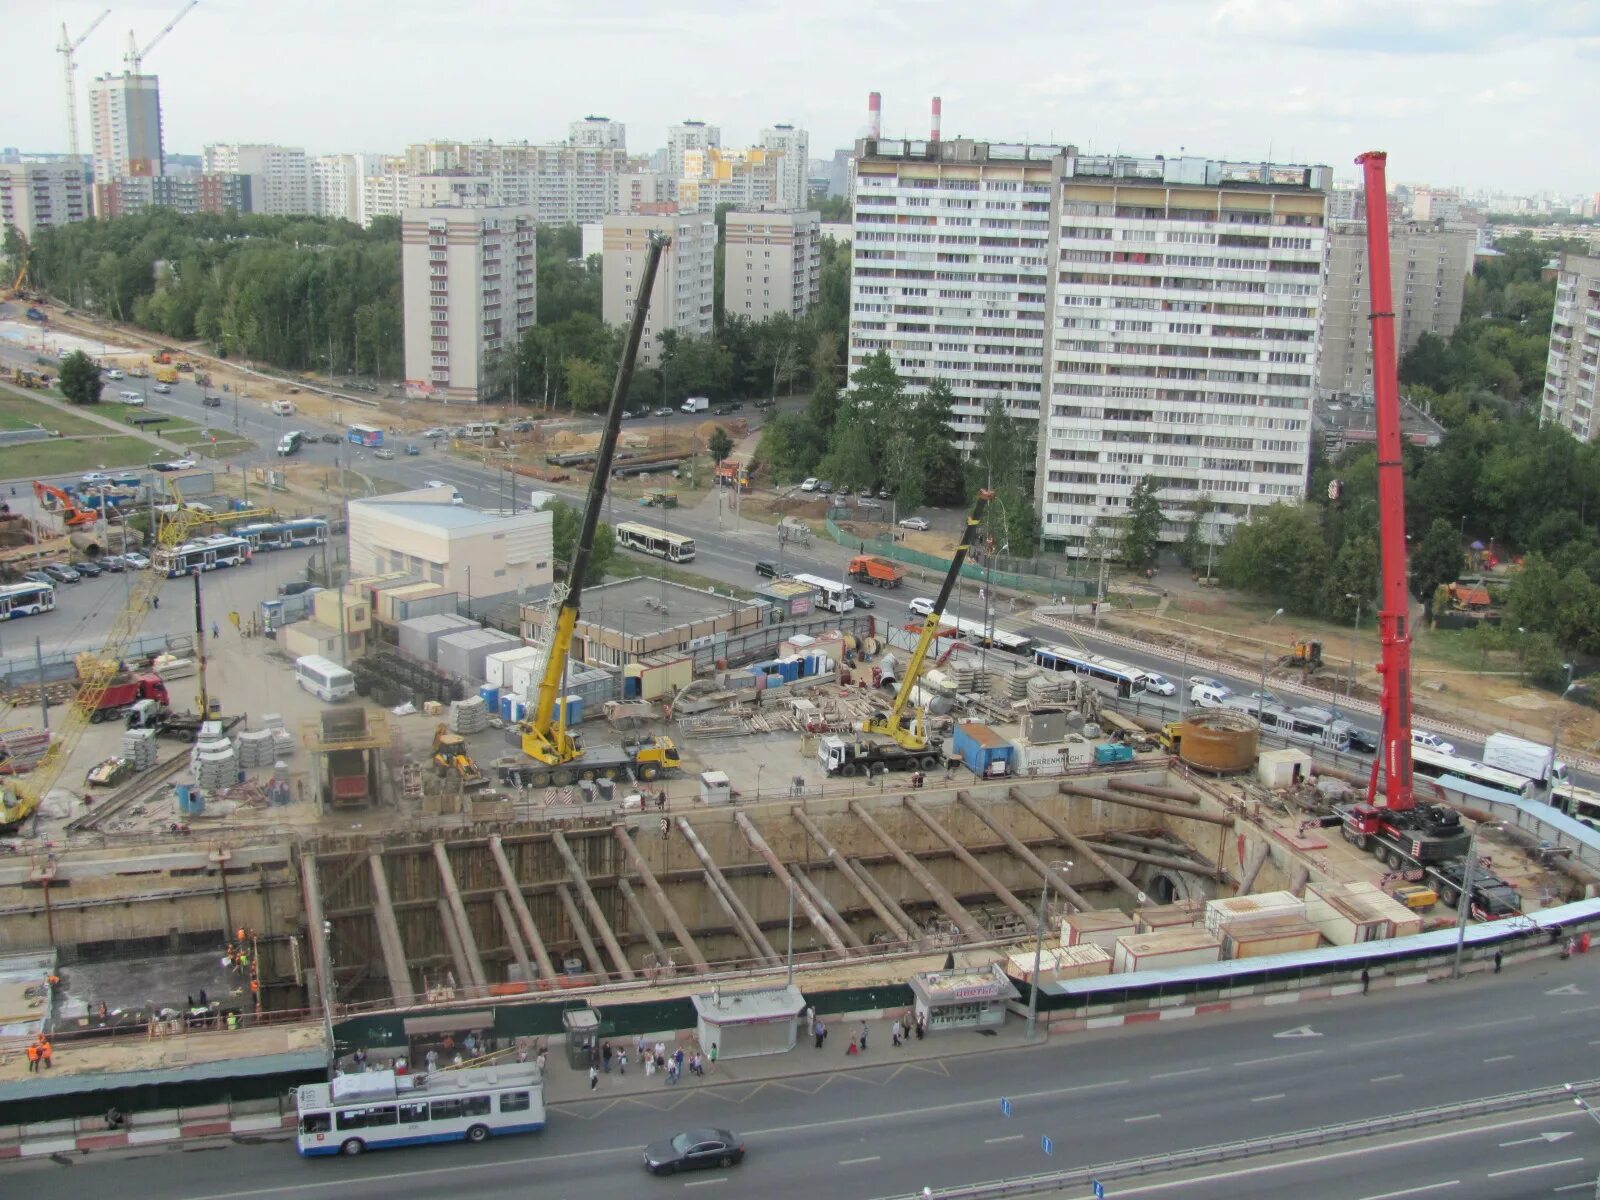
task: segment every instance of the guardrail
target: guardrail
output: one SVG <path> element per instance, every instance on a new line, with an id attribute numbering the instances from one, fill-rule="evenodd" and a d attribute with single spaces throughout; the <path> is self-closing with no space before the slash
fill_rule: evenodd
<path id="1" fill-rule="evenodd" d="M 916 1196 L 941 1200 L 975 1200 L 1030 1195 L 1065 1188 L 1181 1170 L 1391 1133 L 1400 1128 L 1418 1128 L 1568 1101 L 1570 1096 L 1600 1087 L 1600 1079 L 1581 1083 L 1555 1086 L 1461 1102 L 1261 1138 L 1244 1139 L 1142 1158 L 1039 1174 L 1013 1179 L 904 1194 L 884 1200 L 915 1200 Z"/>

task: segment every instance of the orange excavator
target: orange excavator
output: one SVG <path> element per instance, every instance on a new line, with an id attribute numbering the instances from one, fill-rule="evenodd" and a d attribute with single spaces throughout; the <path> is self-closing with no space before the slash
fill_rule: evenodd
<path id="1" fill-rule="evenodd" d="M 33 486 L 38 503 L 45 509 L 59 514 L 68 529 L 92 525 L 99 520 L 99 514 L 94 510 L 82 508 L 67 492 L 41 481 L 34 481 Z"/>

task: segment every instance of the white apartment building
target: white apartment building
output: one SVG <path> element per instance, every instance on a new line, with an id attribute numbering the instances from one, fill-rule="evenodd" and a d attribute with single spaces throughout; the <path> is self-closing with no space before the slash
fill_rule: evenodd
<path id="1" fill-rule="evenodd" d="M 1165 541 L 1181 540 L 1197 501 L 1213 503 L 1215 538 L 1260 507 L 1304 498 L 1319 347 L 1321 277 L 1326 249 L 1325 208 L 1330 168 L 1212 161 L 1183 157 L 1141 159 L 1067 153 L 1058 160 L 1051 213 L 1055 233 L 1050 258 L 1048 404 L 1038 439 L 1037 500 L 1045 542 L 1074 555 L 1089 554 L 1100 537 L 1114 537 L 1134 486 L 1145 475 L 1158 482 Z"/>
<path id="2" fill-rule="evenodd" d="M 91 83 L 89 91 L 90 123 L 93 172 L 97 187 L 123 176 L 158 176 L 164 173 L 163 136 L 158 76 L 125 74 L 97 76 Z"/>
<path id="3" fill-rule="evenodd" d="M 1593 441 L 1600 429 L 1596 421 L 1597 396 L 1596 377 L 1600 370 L 1600 256 L 1566 253 L 1561 256 L 1540 420 L 1561 425 L 1582 441 Z"/>
<path id="4" fill-rule="evenodd" d="M 886 351 L 909 388 L 920 390 L 939 379 L 952 390 L 955 443 L 965 454 L 982 433 L 986 411 L 998 396 L 1013 416 L 1033 421 L 1039 417 L 1048 295 L 1052 177 L 1060 147 L 1001 145 L 961 139 L 935 142 L 864 139 L 855 156 L 849 361 L 851 374 L 878 351 Z"/>
<path id="5" fill-rule="evenodd" d="M 405 358 L 408 395 L 448 402 L 476 402 L 483 396 L 487 361 L 516 342 L 536 322 L 536 220 L 531 208 L 440 208 L 406 209 L 401 225 Z"/>
<path id="6" fill-rule="evenodd" d="M 681 212 L 713 213 L 722 204 L 731 204 L 740 208 L 778 207 L 782 156 L 761 147 L 732 150 L 713 148 L 685 150 L 682 161 L 682 173 L 676 184 L 676 202 Z"/>
<path id="7" fill-rule="evenodd" d="M 660 360 L 659 333 L 670 329 L 684 337 L 709 337 L 713 326 L 716 227 L 712 214 L 618 214 L 603 219 L 602 317 L 609 326 L 625 326 L 632 320 L 637 284 L 642 275 L 649 234 L 664 234 L 672 239 L 659 264 L 639 353 L 642 364 L 653 365 Z"/>
<path id="8" fill-rule="evenodd" d="M 409 175 L 406 182 L 406 208 L 463 207 L 488 207 L 501 205 L 500 191 L 488 176 L 452 172 L 439 174 Z"/>
<path id="9" fill-rule="evenodd" d="M 234 144 L 210 144 L 204 147 L 204 171 L 208 173 L 241 174 L 251 178 L 251 212 L 272 215 L 290 215 L 309 214 L 315 211 L 312 199 L 312 174 L 304 148 L 261 144 Z"/>
<path id="10" fill-rule="evenodd" d="M 358 156 L 351 154 L 331 154 L 318 156 L 310 161 L 312 211 L 315 215 L 346 220 L 359 223 L 359 188 L 357 170 Z"/>
<path id="11" fill-rule="evenodd" d="M 357 154 L 355 167 L 357 192 L 356 205 L 358 223 L 367 228 L 378 217 L 400 217 L 405 210 L 408 193 L 409 174 L 404 156 L 367 155 Z"/>
<path id="12" fill-rule="evenodd" d="M 22 162 L 18 163 L 0 163 L 0 227 L 12 226 L 31 241 L 39 230 L 88 219 L 91 208 L 91 194 L 82 165 L 69 162 Z"/>
<path id="13" fill-rule="evenodd" d="M 1462 201 L 1459 192 L 1427 188 L 1417 188 L 1412 193 L 1411 202 L 1412 216 L 1417 222 L 1439 221 L 1454 222 L 1462 219 Z"/>
<path id="14" fill-rule="evenodd" d="M 651 171 L 628 171 L 610 177 L 610 194 L 607 213 L 630 213 L 639 211 L 646 206 L 655 206 L 676 202 L 677 181 L 667 173 Z"/>
<path id="15" fill-rule="evenodd" d="M 721 128 L 696 120 L 687 120 L 668 128 L 665 162 L 665 171 L 674 178 L 680 178 L 684 172 L 684 158 L 687 151 L 715 148 L 721 145 Z"/>
<path id="16" fill-rule="evenodd" d="M 774 202 L 779 208 L 796 209 L 803 208 L 807 202 L 810 176 L 809 137 L 808 132 L 785 122 L 761 130 L 761 146 L 771 154 L 782 156 L 775 164 L 777 184 Z"/>
<path id="17" fill-rule="evenodd" d="M 591 115 L 571 123 L 569 127 L 569 143 L 575 146 L 624 149 L 626 145 L 626 127 L 624 123 L 611 120 L 607 117 Z"/>
<path id="18" fill-rule="evenodd" d="M 751 212 L 728 211 L 724 222 L 724 310 L 726 317 L 740 316 L 759 323 L 779 314 L 800 319 L 820 297 L 821 263 L 821 226 L 819 213 L 802 210 Z"/>
<path id="19" fill-rule="evenodd" d="M 1392 300 L 1399 354 L 1411 349 L 1425 332 L 1447 338 L 1461 321 L 1465 284 L 1472 271 L 1478 234 L 1473 226 L 1393 222 L 1390 227 Z M 1371 394 L 1371 337 L 1369 325 L 1370 299 L 1367 277 L 1366 224 L 1362 221 L 1329 221 L 1322 312 L 1323 328 L 1317 381 L 1323 393 Z"/>
<path id="20" fill-rule="evenodd" d="M 621 137 L 623 127 L 604 118 L 587 118 L 572 127 L 583 132 L 583 142 L 549 144 L 477 142 L 428 142 L 409 145 L 405 155 L 407 173 L 412 177 L 437 174 L 479 177 L 488 180 L 488 203 L 499 206 L 532 206 L 541 224 L 565 224 L 599 220 L 611 209 L 612 180 L 635 167 L 623 145 L 603 140 L 608 136 Z"/>

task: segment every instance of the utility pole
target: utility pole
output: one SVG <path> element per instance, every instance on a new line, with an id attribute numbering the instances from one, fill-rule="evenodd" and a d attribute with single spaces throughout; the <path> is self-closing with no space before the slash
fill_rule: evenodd
<path id="1" fill-rule="evenodd" d="M 38 678 L 38 691 L 41 714 L 41 726 L 46 732 L 49 728 L 48 717 L 48 704 L 46 695 L 42 653 L 42 646 L 40 638 L 35 636 L 36 665 Z"/>
<path id="2" fill-rule="evenodd" d="M 795 883 L 791 873 L 789 880 L 788 895 L 787 946 L 786 958 L 787 962 L 786 986 L 792 986 L 794 975 L 794 946 L 793 941 L 795 909 Z"/>
<path id="3" fill-rule="evenodd" d="M 192 574 L 193 581 L 195 634 L 197 651 L 198 683 L 198 714 L 201 720 L 205 720 L 209 713 L 207 683 L 207 649 L 201 593 L 201 570 L 195 569 Z"/>

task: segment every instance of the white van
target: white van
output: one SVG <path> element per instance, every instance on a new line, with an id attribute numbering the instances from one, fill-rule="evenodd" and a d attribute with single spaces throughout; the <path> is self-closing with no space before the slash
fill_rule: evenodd
<path id="1" fill-rule="evenodd" d="M 139 407 L 143 406 L 145 402 L 143 395 L 137 391 L 127 390 L 121 390 L 118 397 L 126 404 L 130 406 Z"/>
<path id="2" fill-rule="evenodd" d="M 302 688 L 325 702 L 336 702 L 346 699 L 354 694 L 354 679 L 351 672 L 326 657 L 315 655 L 297 657 L 295 664 L 295 673 L 297 681 Z"/>
<path id="3" fill-rule="evenodd" d="M 279 399 L 272 402 L 270 407 L 272 412 L 276 415 L 288 415 L 293 414 L 296 410 L 294 403 L 292 401 Z"/>
<path id="4" fill-rule="evenodd" d="M 1230 690 L 1224 687 L 1217 687 L 1206 684 L 1196 684 L 1191 687 L 1189 698 L 1190 704 L 1199 707 L 1220 707 L 1232 694 Z"/>

